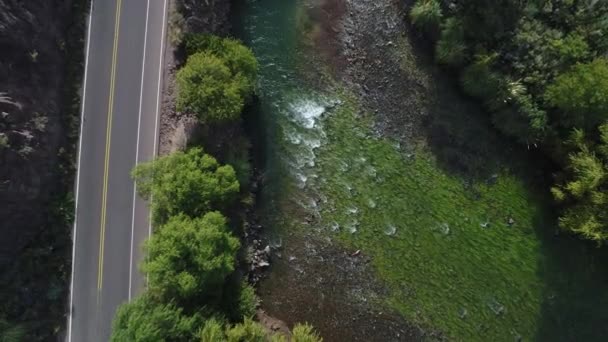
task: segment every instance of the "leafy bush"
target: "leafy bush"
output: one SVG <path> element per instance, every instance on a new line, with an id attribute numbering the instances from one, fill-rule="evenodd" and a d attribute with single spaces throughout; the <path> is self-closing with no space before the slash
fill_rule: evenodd
<path id="1" fill-rule="evenodd" d="M 174 216 L 154 234 L 145 245 L 147 256 L 141 269 L 149 275 L 149 291 L 154 295 L 167 301 L 175 299 L 180 303 L 187 303 L 194 299 L 205 298 L 211 300 L 219 298 L 226 279 L 234 270 L 236 261 L 236 254 L 240 245 L 239 241 L 230 233 L 226 225 L 226 220 L 219 212 L 211 212 L 206 214 L 201 218 L 190 218 L 184 215 Z"/>
<path id="2" fill-rule="evenodd" d="M 546 100 L 561 111 L 562 115 L 560 124 L 564 127 L 576 127 L 583 128 L 587 130 L 594 130 L 602 123 L 608 120 L 608 60 L 604 59 L 596 59 L 595 61 L 585 64 L 579 64 L 575 66 L 569 71 L 559 76 L 547 89 L 545 96 Z"/>
<path id="3" fill-rule="evenodd" d="M 276 342 L 287 342 L 287 338 L 279 333 L 270 333 L 260 324 L 250 319 L 246 319 L 241 323 L 231 326 L 225 326 L 219 321 L 215 319 L 211 319 L 206 322 L 200 333 L 200 342 L 265 342 L 269 341 Z M 293 342 L 322 342 L 323 340 L 314 330 L 310 325 L 295 324 L 290 341 Z"/>
<path id="4" fill-rule="evenodd" d="M 516 25 L 521 17 L 525 2 L 510 0 L 467 0 L 465 1 L 458 1 L 455 10 L 457 16 L 462 19 L 467 35 L 468 40 L 475 41 L 487 47 L 495 45 L 507 36 L 511 34 L 515 25 Z"/>
<path id="5" fill-rule="evenodd" d="M 185 66 L 178 71 L 176 80 L 178 88 L 177 107 L 178 111 L 190 111 L 197 114 L 200 120 L 204 122 L 221 122 L 237 120 L 244 106 L 244 98 L 248 91 L 249 83 L 244 77 L 232 74 L 230 70 L 223 60 L 209 53 L 197 53 L 190 56 Z"/>
<path id="6" fill-rule="evenodd" d="M 174 6 L 170 11 L 169 15 L 168 28 L 168 37 L 170 42 L 173 46 L 177 46 L 181 44 L 185 36 L 186 24 L 185 20 L 183 16 L 178 9 Z"/>
<path id="7" fill-rule="evenodd" d="M 536 105 L 533 101 L 531 96 L 527 94 L 521 94 L 513 97 L 513 106 L 504 107 L 492 115 L 493 124 L 505 134 L 516 139 L 521 143 L 526 145 L 537 144 L 543 140 L 549 128 L 547 113 Z"/>
<path id="8" fill-rule="evenodd" d="M 292 342 L 322 342 L 323 340 L 314 330 L 312 326 L 307 324 L 296 324 L 293 329 L 292 334 Z"/>
<path id="9" fill-rule="evenodd" d="M 177 77 L 178 90 L 177 107 L 179 111 L 191 111 L 197 114 L 202 121 L 211 123 L 233 121 L 238 119 L 245 103 L 253 92 L 258 66 L 257 61 L 251 51 L 237 40 L 219 38 L 215 36 L 200 34 L 188 34 L 185 38 L 186 51 L 189 55 L 186 65 L 178 72 Z"/>
<path id="10" fill-rule="evenodd" d="M 601 242 L 608 238 L 608 197 L 608 123 L 600 126 L 600 134 L 599 143 L 594 144 L 586 139 L 582 130 L 574 130 L 569 141 L 570 145 L 574 147 L 575 151 L 570 153 L 565 173 L 566 178 L 565 182 L 550 189 L 557 201 L 569 204 L 566 209 L 560 217 L 559 222 L 561 228 L 581 235 L 588 239 Z"/>
<path id="11" fill-rule="evenodd" d="M 163 304 L 155 302 L 149 296 L 145 295 L 127 303 L 121 305 L 117 311 L 113 324 L 112 333 L 110 340 L 113 342 L 155 342 L 162 341 L 187 342 L 191 341 L 195 338 L 197 330 L 201 323 L 201 318 L 197 315 L 190 317 L 184 315 L 181 309 L 172 304 Z"/>
<path id="12" fill-rule="evenodd" d="M 266 342 L 267 333 L 264 327 L 248 318 L 246 318 L 243 323 L 237 324 L 225 330 L 225 332 L 228 342 Z"/>
<path id="13" fill-rule="evenodd" d="M 442 14 L 440 3 L 436 0 L 418 0 L 413 7 L 410 13 L 411 21 L 412 19 L 413 24 L 424 29 L 430 29 L 438 27 L 441 22 Z"/>
<path id="14" fill-rule="evenodd" d="M 153 161 L 138 165 L 132 172 L 133 177 L 137 182 L 138 191 L 142 197 L 148 199 L 153 198 L 150 204 L 153 223 L 162 225 L 170 216 L 182 213 L 192 217 L 200 216 L 209 211 L 226 208 L 235 198 L 239 191 L 239 186 L 234 169 L 230 165 L 222 166 L 212 157 L 203 153 L 200 148 L 194 148 L 184 152 L 176 152 L 170 155 L 161 157 Z"/>
<path id="15" fill-rule="evenodd" d="M 465 69 L 462 74 L 461 80 L 464 91 L 471 96 L 481 99 L 489 108 L 497 109 L 504 105 L 507 100 L 507 96 L 506 91 L 507 85 L 503 77 L 499 74 L 491 69 L 491 67 L 496 57 L 495 55 L 481 55 L 476 58 L 476 61 Z"/>
<path id="16" fill-rule="evenodd" d="M 254 316 L 259 303 L 259 299 L 256 294 L 254 288 L 250 285 L 244 282 L 242 283 L 241 290 L 239 294 L 239 304 L 238 311 L 242 317 L 250 318 Z"/>
<path id="17" fill-rule="evenodd" d="M 575 32 L 576 33 L 571 33 L 564 38 L 553 41 L 553 45 L 557 52 L 557 55 L 567 62 L 574 62 L 586 59 L 587 57 L 591 55 L 590 47 L 582 35 Z"/>
<path id="18" fill-rule="evenodd" d="M 226 336 L 225 338 L 223 323 L 215 318 L 210 318 L 212 319 L 207 320 L 204 325 L 200 333 L 200 342 L 226 342 Z"/>
<path id="19" fill-rule="evenodd" d="M 218 306 L 224 318 L 232 322 L 239 322 L 246 318 L 251 318 L 255 315 L 259 300 L 253 287 L 239 277 L 234 276 L 229 278 L 223 288 L 221 303 Z"/>
<path id="20" fill-rule="evenodd" d="M 258 67 L 257 61 L 251 50 L 237 40 L 226 38 L 221 38 L 216 36 L 204 34 L 188 34 L 185 39 L 186 43 L 186 50 L 189 56 L 198 53 L 203 52 L 212 54 L 222 59 L 230 69 L 233 75 L 240 75 L 244 76 L 248 83 L 248 91 L 253 91 L 253 86 L 257 75 Z"/>
<path id="21" fill-rule="evenodd" d="M 459 66 L 463 65 L 466 59 L 467 50 L 464 38 L 464 29 L 460 20 L 453 18 L 448 18 L 442 28 L 441 34 L 435 49 L 435 57 L 439 63 L 451 66 Z"/>

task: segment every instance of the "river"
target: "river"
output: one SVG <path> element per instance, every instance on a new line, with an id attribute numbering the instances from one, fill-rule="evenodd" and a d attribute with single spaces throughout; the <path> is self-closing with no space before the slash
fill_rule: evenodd
<path id="1" fill-rule="evenodd" d="M 249 125 L 255 130 L 257 158 L 264 168 L 263 188 L 258 201 L 267 239 L 273 250 L 273 266 L 258 290 L 266 312 L 291 324 L 307 321 L 317 327 L 327 341 L 393 341 L 431 339 L 466 340 L 598 340 L 608 332 L 605 325 L 608 277 L 606 252 L 567 236 L 558 235 L 542 177 L 526 152 L 497 135 L 479 109 L 461 96 L 454 85 L 423 58 L 411 35 L 405 34 L 379 45 L 392 57 L 375 63 L 394 69 L 403 82 L 395 92 L 424 99 L 402 103 L 405 112 L 419 109 L 411 103 L 425 103 L 425 126 L 414 126 L 414 133 L 400 139 L 377 128 L 382 114 L 368 105 L 366 93 L 359 92 L 334 70 L 334 63 L 327 56 L 327 40 L 319 39 L 324 24 L 318 18 L 334 17 L 332 2 L 346 4 L 346 13 L 369 6 L 369 13 L 390 11 L 392 0 L 369 1 L 307 0 L 243 0 L 234 7 L 235 34 L 252 48 L 260 63 L 258 100 L 249 114 Z M 399 112 L 399 108 L 380 108 L 380 112 Z M 412 75 L 417 75 L 418 89 L 411 85 Z"/>

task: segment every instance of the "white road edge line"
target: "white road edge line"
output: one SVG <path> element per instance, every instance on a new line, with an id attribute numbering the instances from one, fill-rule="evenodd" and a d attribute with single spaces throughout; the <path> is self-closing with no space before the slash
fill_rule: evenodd
<path id="1" fill-rule="evenodd" d="M 72 240 L 73 242 L 71 276 L 70 291 L 70 303 L 68 325 L 68 342 L 71 342 L 72 334 L 72 324 L 74 284 L 75 259 L 76 247 L 77 218 L 78 214 L 79 185 L 80 177 L 83 134 L 86 93 L 90 45 L 90 41 L 94 0 L 90 0 L 90 4 L 88 21 L 86 50 L 83 86 L 82 91 L 83 91 L 81 107 L 80 124 L 80 133 L 78 149 L 77 176 L 76 181 L 74 219 Z"/>
<path id="2" fill-rule="evenodd" d="M 149 12 L 150 0 L 148 0 L 147 3 L 145 27 L 144 39 L 141 82 L 140 90 L 139 109 L 138 119 L 137 138 L 136 146 L 135 167 L 139 161 L 139 152 L 140 132 L 142 112 L 143 93 L 146 58 L 147 36 L 148 30 Z M 131 238 L 130 254 L 129 277 L 129 288 L 128 301 L 131 301 L 132 293 L 133 264 L 134 236 L 135 205 L 136 199 L 136 194 L 137 182 L 134 181 L 133 197 L 132 204 L 132 215 Z"/>
<path id="3" fill-rule="evenodd" d="M 167 2 L 167 0 L 164 0 L 163 15 L 163 23 L 161 35 L 162 35 L 161 41 L 160 58 L 159 72 L 158 76 L 157 93 L 156 115 L 155 130 L 155 138 L 154 145 L 153 158 L 155 159 L 157 155 L 158 132 L 159 118 L 160 102 L 161 94 L 161 83 L 163 72 L 164 58 L 163 60 L 164 52 L 164 45 L 166 33 L 165 29 L 166 29 Z M 149 237 L 152 235 L 152 229 L 151 214 L 150 212 L 149 225 Z M 148 277 L 146 274 L 146 279 L 148 283 Z"/>

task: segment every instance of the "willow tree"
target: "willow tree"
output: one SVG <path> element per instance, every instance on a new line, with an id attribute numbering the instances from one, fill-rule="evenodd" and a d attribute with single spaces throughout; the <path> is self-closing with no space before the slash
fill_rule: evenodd
<path id="1" fill-rule="evenodd" d="M 151 209 L 153 222 L 157 225 L 161 225 L 171 216 L 183 213 L 192 217 L 201 216 L 210 210 L 221 210 L 229 206 L 239 191 L 239 184 L 234 169 L 228 165 L 222 166 L 211 156 L 203 153 L 202 149 L 194 148 L 184 152 L 178 151 L 150 162 L 138 165 L 131 173 L 137 182 L 138 193 L 143 197 L 151 200 Z"/>
<path id="2" fill-rule="evenodd" d="M 225 218 L 219 212 L 211 212 L 206 214 L 201 218 L 191 218 L 184 215 L 172 216 L 169 221 L 158 229 L 145 244 L 147 255 L 141 269 L 148 274 L 149 283 L 148 287 L 151 295 L 166 301 L 175 300 L 183 305 L 187 305 L 195 301 L 203 301 L 207 304 L 219 302 L 227 277 L 235 271 L 236 255 L 240 245 L 239 240 L 232 235 L 227 226 Z"/>

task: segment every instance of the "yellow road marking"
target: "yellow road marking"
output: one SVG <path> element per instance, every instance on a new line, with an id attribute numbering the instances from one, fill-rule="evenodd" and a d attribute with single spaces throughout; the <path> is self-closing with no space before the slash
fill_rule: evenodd
<path id="1" fill-rule="evenodd" d="M 113 110 L 116 67 L 118 43 L 118 39 L 120 19 L 121 5 L 122 0 L 117 0 L 117 6 L 115 18 L 115 30 L 113 46 L 109 99 L 107 119 L 106 142 L 104 174 L 102 196 L 100 240 L 99 255 L 98 278 L 98 291 L 101 290 L 103 282 L 103 268 L 105 233 L 106 216 L 107 196 L 109 165 L 109 160 L 111 141 L 111 130 Z"/>

